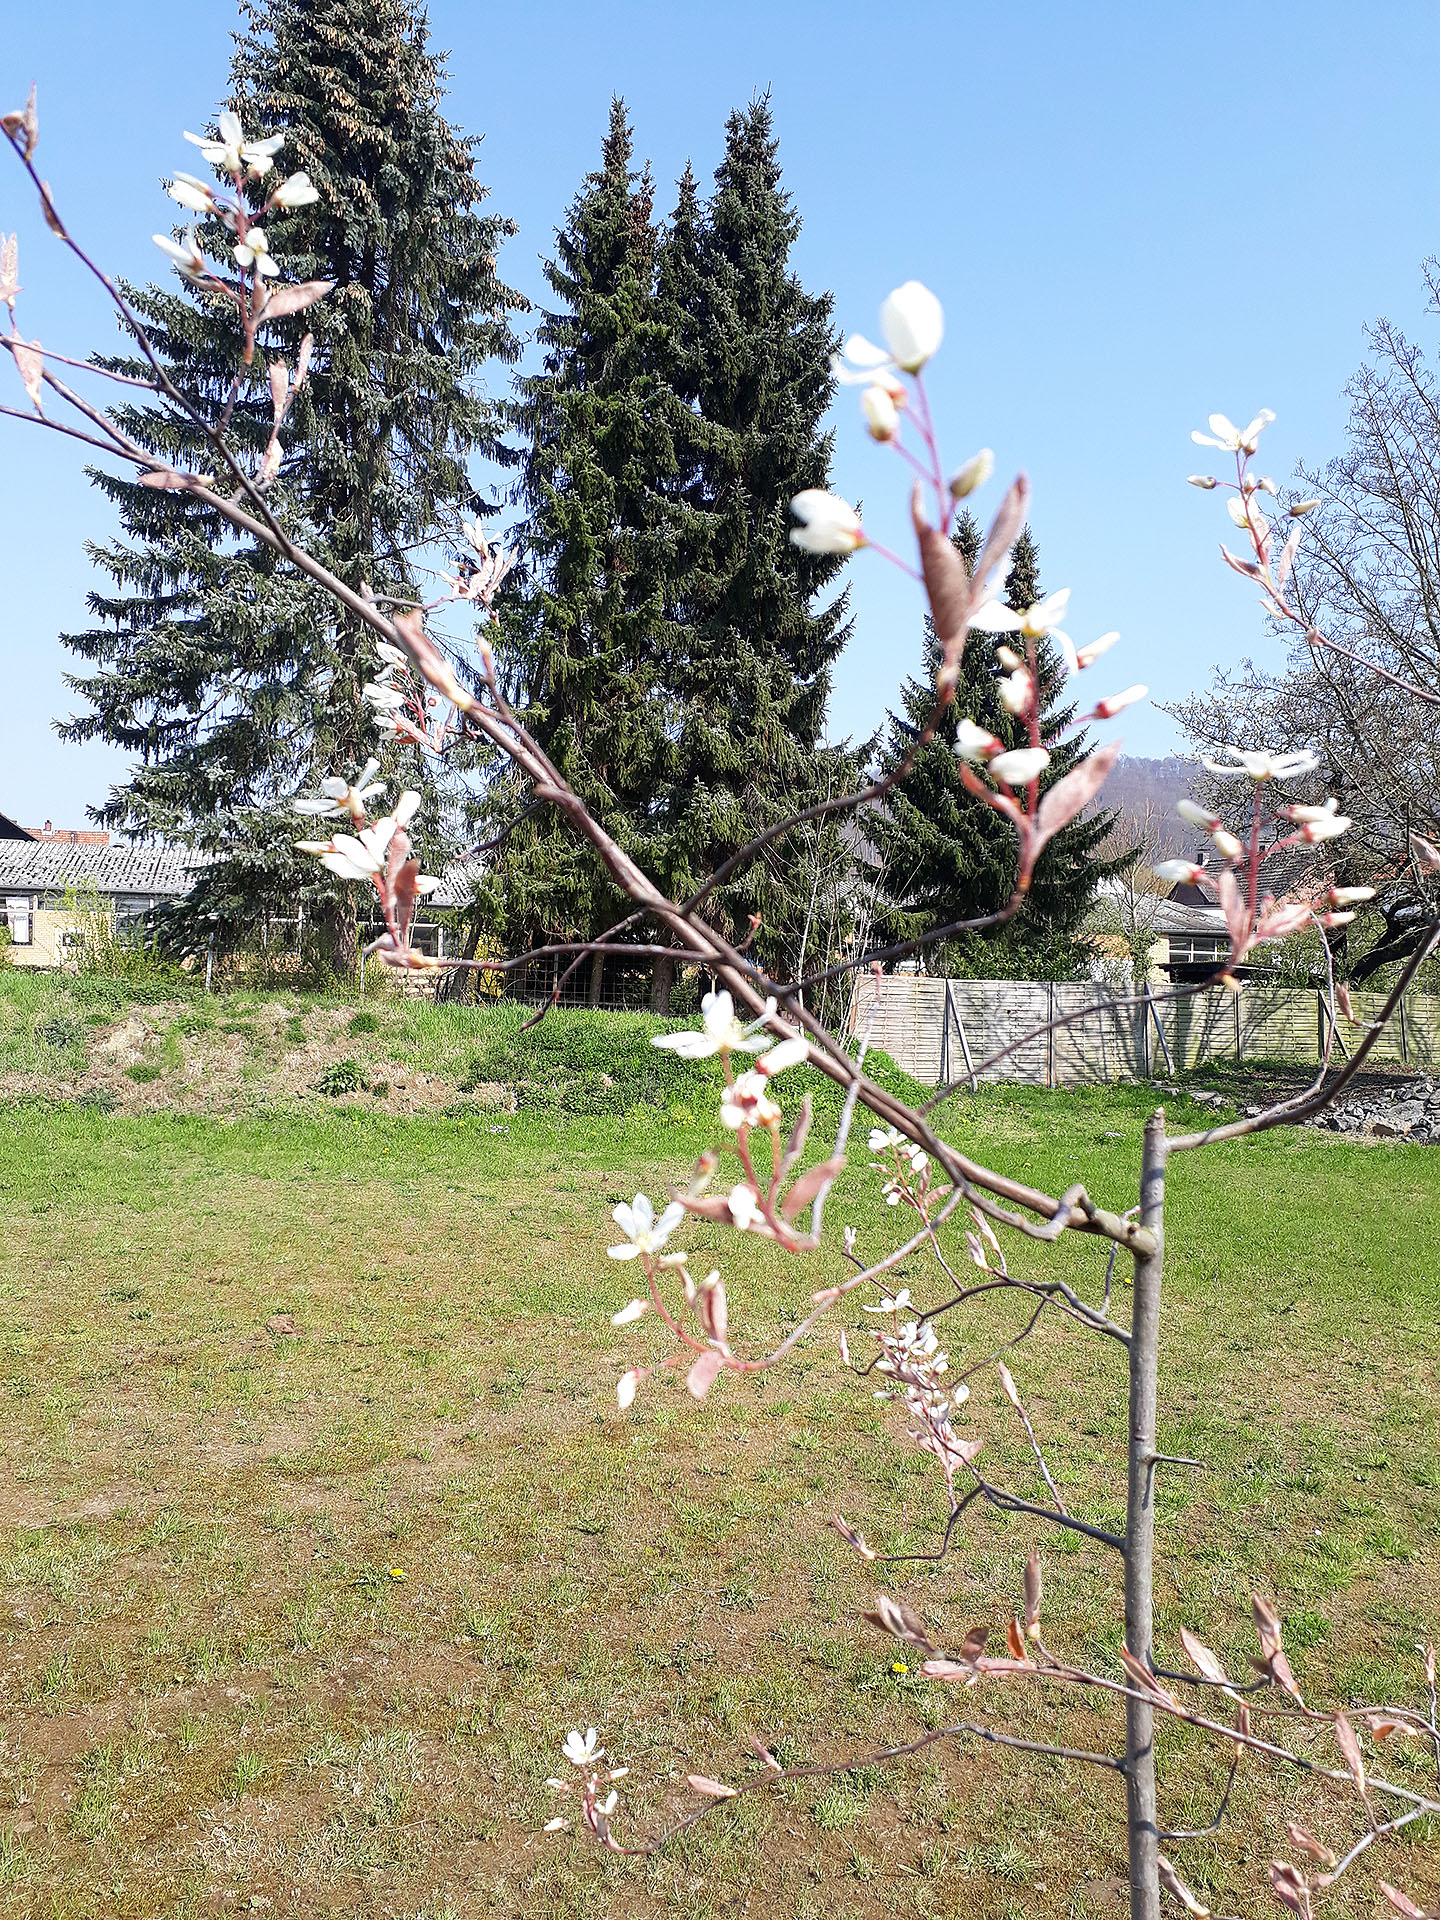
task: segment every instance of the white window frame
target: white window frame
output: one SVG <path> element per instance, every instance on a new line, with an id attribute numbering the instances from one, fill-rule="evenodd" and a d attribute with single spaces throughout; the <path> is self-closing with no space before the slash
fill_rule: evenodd
<path id="1" fill-rule="evenodd" d="M 5 898 L 5 916 L 9 929 L 12 944 L 16 946 L 31 946 L 34 941 L 34 909 L 29 895 L 12 895 Z"/>

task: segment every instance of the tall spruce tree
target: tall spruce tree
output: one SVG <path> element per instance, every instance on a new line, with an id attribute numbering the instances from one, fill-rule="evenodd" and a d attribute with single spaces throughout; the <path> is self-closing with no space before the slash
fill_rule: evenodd
<path id="1" fill-rule="evenodd" d="M 789 500 L 800 490 L 828 485 L 833 441 L 821 426 L 833 392 L 829 360 L 837 344 L 830 296 L 808 294 L 789 264 L 801 224 L 782 182 L 769 102 L 762 98 L 730 117 L 713 195 L 702 209 L 688 168 L 661 257 L 658 304 L 672 372 L 671 659 L 673 774 L 657 808 L 658 878 L 682 897 L 762 829 L 850 777 L 849 756 L 820 744 L 833 665 L 848 637 L 845 594 L 814 604 L 840 572 L 838 559 L 804 554 L 790 542 Z M 742 932 L 751 913 L 762 916 L 759 950 L 773 968 L 794 967 L 805 935 L 807 901 L 813 900 L 813 837 L 777 846 L 714 897 L 713 910 L 728 933 Z M 657 969 L 656 1005 L 666 1002 L 668 974 Z"/>
<path id="2" fill-rule="evenodd" d="M 619 98 L 613 101 L 599 169 L 585 178 L 544 270 L 558 304 L 543 313 L 536 339 L 546 351 L 541 371 L 521 380 L 513 418 L 527 441 L 517 495 L 527 511 L 519 539 L 527 564 L 526 586 L 499 626 L 499 654 L 512 695 L 528 727 L 602 824 L 648 871 L 658 870 L 655 800 L 673 777 L 673 717 L 667 689 L 673 681 L 671 508 L 674 466 L 666 342 L 655 304 L 656 234 L 649 169 L 635 169 L 629 119 Z M 595 937 L 628 909 L 599 863 L 561 821 L 534 814 L 512 831 L 498 864 L 506 940 L 512 951 L 546 940 Z M 501 814 L 523 801 L 503 778 L 493 799 Z M 597 955 L 591 969 L 592 995 L 599 998 L 604 956 Z"/>
<path id="3" fill-rule="evenodd" d="M 874 942 L 887 944 L 921 937 L 949 924 L 999 911 L 1012 895 L 1019 858 L 1015 834 L 1006 821 L 963 787 L 956 748 L 958 722 L 969 716 L 1011 747 L 1029 744 L 1023 726 L 999 701 L 998 636 L 970 633 L 956 696 L 903 781 L 883 805 L 865 817 L 864 828 L 872 852 L 862 865 L 874 897 Z M 1114 867 L 1095 852 L 1114 816 L 1105 811 L 1071 822 L 1042 851 L 1022 915 L 1001 931 L 957 936 L 925 956 L 931 968 L 1063 979 L 1082 969 L 1084 954 L 1076 936 L 1102 877 Z M 907 681 L 901 691 L 902 714 L 891 714 L 878 760 L 886 774 L 902 762 L 933 708 L 938 651 L 932 626 L 927 622 L 924 676 Z M 1042 597 L 1036 547 L 1027 527 L 1015 542 L 1006 599 L 1019 612 Z M 1047 730 L 1064 724 L 1075 708 L 1066 702 L 1063 671 L 1054 652 L 1041 646 L 1042 707 Z M 1082 732 L 1056 746 L 1040 787 L 1042 792 L 1094 750 Z M 957 525 L 954 542 L 968 568 L 974 567 L 981 543 L 980 529 L 967 513 Z"/>
<path id="4" fill-rule="evenodd" d="M 291 359 L 304 331 L 316 339 L 311 373 L 292 414 L 274 504 L 282 519 L 349 583 L 414 596 L 413 551 L 462 510 L 487 511 L 468 477 L 471 458 L 503 459 L 503 418 L 480 384 L 486 362 L 519 355 L 509 315 L 524 303 L 496 277 L 496 248 L 514 224 L 483 212 L 475 140 L 456 132 L 443 113 L 445 71 L 416 0 L 257 0 L 243 9 L 228 103 L 249 130 L 286 133 L 279 165 L 312 176 L 319 201 L 266 222 L 288 277 L 335 280 L 335 292 L 303 316 L 265 328 L 261 346 Z M 375 667 L 373 648 L 356 625 L 266 550 L 239 540 L 193 500 L 97 472 L 91 477 L 117 505 L 124 538 L 90 551 L 114 586 L 90 597 L 99 625 L 66 641 L 93 669 L 70 679 L 93 709 L 64 728 L 70 738 L 104 737 L 136 754 L 141 763 L 96 816 L 127 834 L 179 838 L 215 856 L 195 897 L 195 914 L 237 923 L 300 900 L 326 918 L 330 961 L 345 970 L 356 949 L 352 890 L 332 885 L 294 854 L 283 800 L 303 785 L 361 762 L 373 741 L 360 689 Z M 230 438 L 255 457 L 268 437 L 269 400 L 264 351 L 247 373 L 233 316 L 224 306 L 152 287 L 131 292 L 170 374 L 208 421 L 219 420 L 238 376 Z M 205 439 L 162 409 L 135 404 L 116 411 L 136 440 L 185 464 L 208 464 Z M 200 230 L 214 259 L 228 259 L 229 236 L 214 222 Z M 109 364 L 142 373 L 132 354 Z"/>

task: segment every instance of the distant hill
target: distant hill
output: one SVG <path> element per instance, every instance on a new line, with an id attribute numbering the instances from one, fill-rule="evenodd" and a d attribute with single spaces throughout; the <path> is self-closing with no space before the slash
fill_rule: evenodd
<path id="1" fill-rule="evenodd" d="M 1197 831 L 1176 816 L 1176 803 L 1192 794 L 1198 763 L 1192 758 L 1173 755 L 1163 758 L 1123 755 L 1117 761 L 1096 802 L 1097 809 L 1117 809 L 1122 818 L 1117 827 L 1132 827 L 1143 821 L 1148 807 L 1167 854 L 1176 855 L 1189 853 L 1197 843 Z"/>

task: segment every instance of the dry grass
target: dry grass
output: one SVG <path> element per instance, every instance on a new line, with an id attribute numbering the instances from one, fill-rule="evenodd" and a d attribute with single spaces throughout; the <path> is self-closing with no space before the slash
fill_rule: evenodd
<path id="1" fill-rule="evenodd" d="M 823 1524 L 836 1505 L 893 1550 L 926 1544 L 936 1515 L 935 1491 L 890 1414 L 845 1379 L 826 1340 L 773 1377 L 721 1385 L 702 1409 L 663 1385 L 617 1416 L 612 1381 L 657 1331 L 605 1325 L 628 1280 L 603 1258 L 607 1206 L 678 1169 L 702 1141 L 681 1122 L 553 1119 L 524 1112 L 406 1120 L 335 1109 L 237 1119 L 103 1113 L 25 1102 L 0 1112 L 0 1702 L 0 1908 L 20 1915 L 342 1914 L 689 1915 L 1118 1913 L 1119 1804 L 1108 1783 L 960 1750 L 743 1803 L 642 1866 L 539 1835 L 565 1728 L 600 1723 L 646 1817 L 687 1803 L 686 1770 L 744 1774 L 750 1728 L 791 1756 L 849 1754 L 971 1708 L 905 1672 L 855 1618 L 875 1584 Z M 1161 1634 L 1171 1644 L 1182 1619 L 1243 1663 L 1250 1587 L 1278 1595 L 1303 1683 L 1413 1696 L 1415 1632 L 1440 1625 L 1440 1444 L 1434 1355 L 1440 1303 L 1436 1160 L 1424 1150 L 1272 1137 L 1178 1169 L 1172 1184 L 1162 1445 L 1212 1464 L 1163 1483 Z M 1086 1096 L 988 1096 L 950 1121 L 1013 1168 L 1130 1202 L 1142 1097 L 1118 1089 Z M 1111 1359 L 1044 1335 L 1014 1368 L 1079 1511 L 1114 1513 L 1120 1383 Z M 1030 1530 L 992 1517 L 968 1523 L 952 1565 L 911 1569 L 898 1584 L 945 1636 L 1012 1608 Z M 1296 1785 L 1253 1776 L 1227 1837 L 1175 1849 L 1219 1912 L 1262 1912 L 1261 1873 L 1285 1811 L 1336 1823 Z M 1056 1639 L 1107 1660 L 1117 1645 L 1114 1570 L 1095 1551 L 1047 1543 L 1047 1611 Z M 724 1252 L 748 1324 L 773 1334 L 814 1284 L 752 1247 Z M 1104 1722 L 998 1699 L 1009 1723 L 1105 1742 Z M 1028 1472 L 993 1388 L 979 1388 L 977 1418 L 999 1457 Z M 1192 1787 L 1171 1743 L 1166 1804 L 1181 1823 L 1205 1811 L 1208 1768 Z M 840 1209 L 876 1245 L 889 1222 L 859 1176 Z M 1436 1892 L 1433 1833 L 1406 1849 L 1410 1890 Z M 1373 1911 L 1374 1877 L 1359 1877 L 1335 1911 Z M 983 1352 L 994 1322 L 954 1327 L 954 1345 Z M 1075 1245 L 1041 1257 L 1091 1270 L 1095 1250 Z M 275 1313 L 294 1315 L 297 1339 L 266 1330 Z"/>

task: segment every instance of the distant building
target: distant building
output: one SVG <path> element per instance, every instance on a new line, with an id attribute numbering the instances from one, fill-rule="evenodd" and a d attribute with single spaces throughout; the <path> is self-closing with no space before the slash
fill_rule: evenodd
<path id="1" fill-rule="evenodd" d="M 16 965 L 50 967 L 67 964 L 81 941 L 87 916 L 99 915 L 118 933 L 141 929 L 150 910 L 186 895 L 205 860 L 187 849 L 175 847 L 126 847 L 97 844 L 93 836 L 50 833 L 49 838 L 6 834 L 0 824 L 0 903 L 10 935 L 9 957 Z"/>

